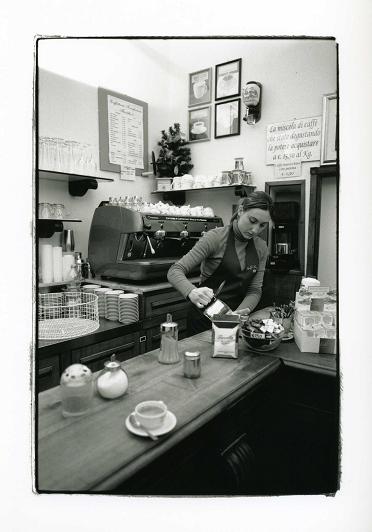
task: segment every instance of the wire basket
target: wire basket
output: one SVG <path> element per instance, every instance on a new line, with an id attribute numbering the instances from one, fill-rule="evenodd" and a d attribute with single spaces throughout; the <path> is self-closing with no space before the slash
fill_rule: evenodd
<path id="1" fill-rule="evenodd" d="M 39 339 L 46 340 L 67 339 L 81 336 L 93 332 L 99 328 L 98 301 L 97 295 L 91 293 L 73 292 L 65 292 L 63 293 L 48 293 L 39 295 L 38 317 L 39 335 Z"/>

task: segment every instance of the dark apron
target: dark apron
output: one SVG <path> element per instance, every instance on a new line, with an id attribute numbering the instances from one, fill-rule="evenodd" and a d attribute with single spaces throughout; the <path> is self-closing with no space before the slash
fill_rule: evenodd
<path id="1" fill-rule="evenodd" d="M 246 265 L 244 270 L 242 270 L 236 251 L 235 244 L 235 238 L 232 226 L 231 227 L 228 236 L 226 248 L 221 262 L 212 275 L 203 282 L 199 284 L 199 287 L 208 287 L 216 291 L 222 282 L 226 281 L 224 286 L 218 297 L 229 306 L 232 310 L 236 310 L 245 296 L 250 283 L 256 273 L 258 268 L 259 260 L 256 248 L 253 239 L 249 240 L 246 247 Z M 210 320 L 202 314 L 203 309 L 199 309 L 193 304 L 188 316 L 188 330 L 189 334 L 196 334 L 210 328 L 211 324 Z"/>

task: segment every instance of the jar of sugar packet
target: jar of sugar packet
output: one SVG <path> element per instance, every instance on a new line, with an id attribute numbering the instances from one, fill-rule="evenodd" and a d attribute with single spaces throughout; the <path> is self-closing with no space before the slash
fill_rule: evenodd
<path id="1" fill-rule="evenodd" d="M 107 399 L 114 399 L 124 395 L 128 387 L 128 378 L 126 373 L 119 362 L 116 359 L 115 353 L 110 358 L 110 360 L 105 362 L 104 367 L 97 379 L 97 390 L 101 396 Z"/>

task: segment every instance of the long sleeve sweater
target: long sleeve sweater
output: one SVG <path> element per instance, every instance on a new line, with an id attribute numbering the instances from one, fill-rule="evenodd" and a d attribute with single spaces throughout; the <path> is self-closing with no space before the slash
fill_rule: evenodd
<path id="1" fill-rule="evenodd" d="M 170 283 L 186 298 L 189 294 L 196 286 L 189 281 L 186 276 L 199 265 L 202 282 L 209 278 L 219 265 L 223 257 L 226 247 L 230 226 L 225 226 L 210 230 L 201 238 L 189 252 L 174 264 L 170 268 L 167 276 Z M 261 297 L 263 280 L 268 252 L 266 243 L 259 237 L 254 237 L 254 243 L 256 248 L 259 261 L 258 270 L 254 276 L 242 301 L 236 310 L 248 308 L 252 311 L 257 305 Z M 246 243 L 235 240 L 235 247 L 242 270 L 249 266 L 245 264 L 245 251 Z"/>

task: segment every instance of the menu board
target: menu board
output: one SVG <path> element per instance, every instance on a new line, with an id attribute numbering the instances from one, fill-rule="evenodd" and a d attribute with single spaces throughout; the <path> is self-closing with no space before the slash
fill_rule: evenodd
<path id="1" fill-rule="evenodd" d="M 266 165 L 275 164 L 279 164 L 287 162 L 297 163 L 309 161 L 320 160 L 321 134 L 321 117 L 315 117 L 299 119 L 267 125 L 267 138 Z"/>
<path id="2" fill-rule="evenodd" d="M 98 88 L 99 128 L 100 152 L 100 170 L 120 172 L 122 177 L 130 179 L 137 175 L 141 175 L 143 170 L 148 167 L 148 139 L 148 104 L 128 96 L 119 94 L 102 88 Z"/>

